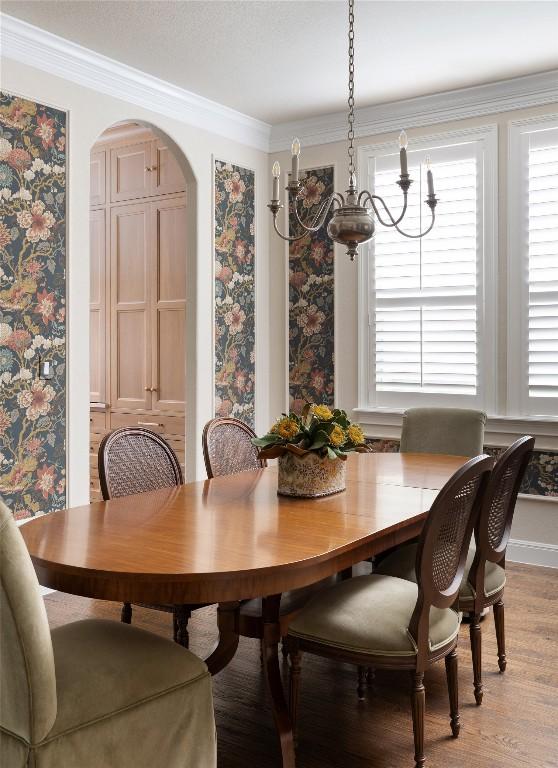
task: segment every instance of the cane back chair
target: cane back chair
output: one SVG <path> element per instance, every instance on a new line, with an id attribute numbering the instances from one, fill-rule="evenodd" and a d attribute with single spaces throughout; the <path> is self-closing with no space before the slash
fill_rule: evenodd
<path id="1" fill-rule="evenodd" d="M 452 607 L 459 590 L 471 537 L 494 460 L 487 456 L 479 456 L 470 460 L 460 468 L 439 492 L 430 510 L 418 543 L 416 559 L 416 583 L 388 576 L 375 574 L 356 577 L 331 586 L 312 599 L 293 620 L 288 630 L 287 645 L 291 663 L 290 688 L 291 718 L 296 723 L 298 693 L 302 656 L 306 652 L 352 664 L 363 668 L 409 670 L 412 683 L 411 698 L 416 768 L 424 766 L 424 717 L 425 703 L 424 672 L 427 667 L 444 658 L 449 692 L 451 729 L 454 737 L 458 736 L 460 727 L 457 679 L 457 647 L 460 617 Z"/>
<path id="2" fill-rule="evenodd" d="M 479 706 L 482 702 L 483 694 L 481 661 L 482 653 L 480 617 L 486 609 L 493 607 L 497 644 L 499 670 L 504 673 L 506 665 L 504 610 L 503 595 L 506 581 L 505 558 L 518 492 L 535 444 L 534 438 L 525 435 L 507 448 L 498 460 L 494 468 L 475 530 L 475 545 L 469 551 L 456 605 L 458 610 L 469 615 L 475 701 Z M 415 576 L 413 565 L 416 554 L 416 544 L 401 547 L 385 559 L 378 568 L 376 572 L 414 581 Z"/>
<path id="3" fill-rule="evenodd" d="M 124 427 L 111 432 L 103 438 L 99 449 L 98 460 L 101 491 L 104 500 L 175 486 L 183 484 L 183 477 L 181 468 L 175 453 L 164 439 L 152 431 L 138 427 Z M 188 623 L 192 610 L 203 606 L 197 605 L 166 605 L 138 604 L 139 606 L 173 614 L 173 635 L 175 642 L 188 648 L 189 644 Z M 130 625 L 132 619 L 132 604 L 124 603 L 121 614 L 121 621 Z"/>

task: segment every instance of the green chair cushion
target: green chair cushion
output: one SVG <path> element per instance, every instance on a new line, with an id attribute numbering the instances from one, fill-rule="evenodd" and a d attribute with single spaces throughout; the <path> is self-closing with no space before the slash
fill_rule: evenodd
<path id="1" fill-rule="evenodd" d="M 325 589 L 312 599 L 289 626 L 289 635 L 345 650 L 381 656 L 416 656 L 416 646 L 407 629 L 417 600 L 417 585 L 396 577 L 373 575 L 365 575 L 346 580 Z M 432 607 L 430 611 L 430 647 L 432 651 L 450 642 L 459 633 L 460 617 L 453 609 L 440 609 Z"/>
<path id="2" fill-rule="evenodd" d="M 51 632 L 54 653 L 58 696 L 58 713 L 50 738 L 161 695 L 177 687 L 191 685 L 193 696 L 196 682 L 208 682 L 209 673 L 204 662 L 180 646 L 154 634 L 117 621 L 85 620 L 58 627 Z"/>
<path id="3" fill-rule="evenodd" d="M 398 548 L 379 563 L 375 573 L 395 577 L 416 583 L 416 575 L 415 568 L 417 544 L 409 544 Z M 493 562 L 487 562 L 485 569 L 485 596 L 490 597 L 504 587 L 506 580 L 505 569 Z M 460 588 L 459 597 L 461 609 L 461 602 L 469 602 L 473 600 L 473 590 L 468 581 L 468 576 L 475 554 L 475 549 L 471 548 L 468 553 L 464 575 Z"/>

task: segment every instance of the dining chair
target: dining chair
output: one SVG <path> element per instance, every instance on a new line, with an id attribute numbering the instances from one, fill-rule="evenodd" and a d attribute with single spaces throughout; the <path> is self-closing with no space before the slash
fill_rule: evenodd
<path id="1" fill-rule="evenodd" d="M 486 414 L 480 410 L 436 407 L 426 408 L 421 407 L 408 409 L 404 412 L 400 445 L 400 452 L 405 453 L 413 452 L 443 454 L 472 457 L 482 453 Z"/>
<path id="2" fill-rule="evenodd" d="M 58 627 L 50 631 L 44 603 L 30 557 L 10 510 L 0 501 L 0 763 L 7 768 L 44 768 L 117 766 L 121 768 L 149 768 L 163 765 L 167 768 L 216 768 L 216 746 L 211 677 L 205 664 L 187 650 L 150 632 L 112 621 L 82 620 Z"/>
<path id="3" fill-rule="evenodd" d="M 260 469 L 267 466 L 267 462 L 259 457 L 259 450 L 250 442 L 257 435 L 246 423 L 234 418 L 216 417 L 205 425 L 202 435 L 202 445 L 208 479 L 224 475 L 229 475 L 241 472 Z M 316 584 L 284 593 L 281 598 L 280 613 L 281 638 L 284 638 L 289 622 L 314 594 L 326 585 L 333 583 L 337 579 L 333 576 Z M 240 602 L 236 622 L 239 636 L 263 640 L 263 606 L 261 597 Z M 283 657 L 287 656 L 286 644 L 282 643 Z"/>
<path id="4" fill-rule="evenodd" d="M 287 643 L 290 660 L 290 707 L 293 726 L 296 721 L 302 654 L 309 653 L 366 668 L 378 669 L 409 670 L 411 678 L 411 700 L 416 768 L 424 765 L 424 722 L 425 700 L 424 673 L 429 666 L 444 658 L 449 692 L 451 729 L 454 737 L 458 736 L 460 728 L 458 701 L 457 647 L 460 622 L 460 615 L 452 608 L 462 579 L 469 544 L 493 462 L 491 457 L 483 455 L 471 459 L 459 469 L 438 493 L 424 524 L 417 548 L 416 563 L 416 583 L 389 576 L 375 574 L 360 576 L 333 585 L 316 596 L 298 614 L 289 626 Z"/>
<path id="5" fill-rule="evenodd" d="M 482 674 L 482 640 L 480 620 L 481 614 L 488 608 L 493 607 L 497 644 L 499 670 L 504 673 L 506 666 L 504 608 L 503 596 L 506 580 L 505 559 L 518 492 L 534 447 L 535 439 L 530 436 L 524 436 L 516 441 L 504 451 L 494 467 L 475 530 L 475 545 L 469 549 L 464 575 L 459 590 L 456 608 L 470 617 L 470 639 L 472 656 L 475 700 L 480 706 L 483 697 Z M 377 567 L 377 573 L 415 581 L 414 563 L 417 550 L 416 544 L 399 547 Z"/>
<path id="6" fill-rule="evenodd" d="M 211 420 L 205 425 L 202 436 L 202 445 L 206 471 L 209 479 L 219 476 L 257 469 L 267 466 L 267 462 L 258 456 L 259 451 L 251 442 L 256 435 L 249 425 L 240 420 L 230 417 L 218 417 Z"/>
<path id="7" fill-rule="evenodd" d="M 107 434 L 101 442 L 98 455 L 99 476 L 102 495 L 105 500 L 183 484 L 183 476 L 179 462 L 173 450 L 161 436 L 147 429 L 138 427 L 124 427 Z M 197 605 L 156 605 L 138 604 L 139 606 L 173 614 L 173 636 L 175 641 L 188 649 L 189 643 L 188 624 L 192 610 L 203 606 Z M 132 604 L 124 603 L 121 613 L 121 621 L 130 625 L 132 618 Z"/>

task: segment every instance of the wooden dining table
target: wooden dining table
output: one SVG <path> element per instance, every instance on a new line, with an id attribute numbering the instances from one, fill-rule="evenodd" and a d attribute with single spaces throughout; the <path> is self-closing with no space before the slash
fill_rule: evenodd
<path id="1" fill-rule="evenodd" d="M 347 489 L 335 495 L 312 499 L 278 496 L 276 466 L 58 511 L 32 520 L 20 528 L 42 586 L 85 597 L 122 602 L 164 604 L 218 604 L 219 641 L 206 662 L 214 675 L 233 659 L 238 643 L 234 617 L 241 600 L 263 597 L 263 667 L 278 735 L 283 768 L 295 768 L 295 759 L 292 728 L 283 691 L 278 654 L 280 635 L 279 610 L 282 593 L 323 580 L 419 534 L 436 493 L 466 459 L 462 457 L 432 454 L 351 454 L 347 462 Z"/>

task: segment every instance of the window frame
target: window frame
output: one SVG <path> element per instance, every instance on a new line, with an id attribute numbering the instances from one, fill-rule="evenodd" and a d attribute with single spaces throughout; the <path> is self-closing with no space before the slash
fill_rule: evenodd
<path id="1" fill-rule="evenodd" d="M 374 380 L 374 341 L 371 322 L 375 308 L 371 287 L 371 267 L 374 251 L 374 241 L 363 247 L 359 260 L 358 358 L 358 411 L 396 411 L 415 405 L 476 407 L 493 412 L 496 404 L 497 342 L 496 338 L 498 305 L 497 281 L 498 269 L 498 159 L 497 124 L 490 124 L 477 127 L 450 131 L 412 138 L 412 150 L 426 151 L 467 142 L 477 143 L 482 195 L 482 250 L 479 268 L 480 285 L 476 300 L 478 311 L 478 391 L 476 395 L 418 392 L 382 392 L 379 399 Z M 374 184 L 374 164 L 377 157 L 398 152 L 398 142 L 394 140 L 361 146 L 358 152 L 358 166 L 361 171 L 361 187 L 372 189 Z"/>
<path id="2" fill-rule="evenodd" d="M 508 121 L 507 242 L 508 246 L 507 295 L 507 412 L 519 418 L 526 417 L 552 420 L 558 418 L 558 398 L 533 398 L 529 396 L 528 361 L 528 300 L 529 293 L 528 266 L 529 252 L 525 245 L 526 232 L 525 227 L 528 211 L 528 166 L 529 134 L 551 129 L 558 129 L 558 112 L 540 116 Z M 547 402 L 553 412 L 543 413 L 534 406 Z M 514 310 L 518 307 L 522 309 L 518 312 Z"/>

